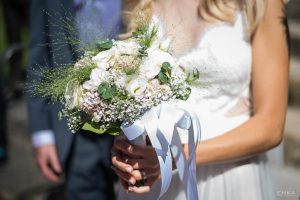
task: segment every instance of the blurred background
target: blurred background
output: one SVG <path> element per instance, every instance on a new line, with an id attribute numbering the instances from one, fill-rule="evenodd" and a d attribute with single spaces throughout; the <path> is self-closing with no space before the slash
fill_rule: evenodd
<path id="1" fill-rule="evenodd" d="M 53 184 L 44 179 L 35 164 L 34 154 L 27 128 L 27 118 L 24 94 L 23 92 L 25 83 L 28 48 L 28 28 L 29 0 L 0 0 L 0 110 L 0 200 L 39 200 L 50 199 L 59 200 L 63 189 L 62 184 Z M 300 4 L 299 0 L 291 0 L 287 5 L 287 13 L 289 21 L 291 37 L 291 58 L 290 79 L 289 106 L 285 130 L 285 135 L 283 144 L 269 153 L 270 159 L 270 165 L 274 182 L 276 196 L 278 200 L 300 200 Z"/>

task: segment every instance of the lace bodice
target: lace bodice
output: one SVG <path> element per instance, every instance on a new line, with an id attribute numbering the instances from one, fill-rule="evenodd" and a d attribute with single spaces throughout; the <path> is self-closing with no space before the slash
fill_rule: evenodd
<path id="1" fill-rule="evenodd" d="M 196 68 L 200 73 L 200 78 L 192 85 L 192 93 L 189 99 L 185 103 L 197 113 L 202 123 L 202 139 L 210 138 L 221 134 L 239 125 L 250 117 L 250 92 L 251 68 L 252 61 L 251 46 L 247 34 L 247 27 L 245 15 L 242 13 L 237 13 L 235 22 L 234 24 L 224 23 L 214 24 L 208 25 L 202 35 L 198 44 L 189 51 L 178 57 L 180 65 L 188 72 L 192 72 Z M 162 27 L 158 34 L 163 34 Z M 155 20 L 160 21 L 157 16 Z"/>

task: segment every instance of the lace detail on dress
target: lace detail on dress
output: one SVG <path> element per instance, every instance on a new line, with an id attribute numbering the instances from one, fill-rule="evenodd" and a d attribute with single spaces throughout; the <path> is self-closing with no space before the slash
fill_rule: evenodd
<path id="1" fill-rule="evenodd" d="M 247 23 L 244 13 L 240 12 L 236 14 L 235 24 L 223 23 L 207 24 L 205 28 L 201 33 L 197 43 L 195 47 L 178 57 L 180 64 L 187 73 L 197 69 L 200 73 L 200 79 L 194 82 L 192 88 L 192 93 L 186 104 L 192 108 L 203 121 L 202 126 L 204 138 L 209 138 L 221 134 L 246 120 L 250 117 L 250 86 L 252 58 L 251 47 L 247 33 Z M 167 37 L 164 33 L 164 27 L 158 16 L 154 16 L 152 22 L 159 25 L 159 29 L 158 33 L 159 37 Z M 217 118 L 223 122 L 216 127 L 212 118 Z"/>

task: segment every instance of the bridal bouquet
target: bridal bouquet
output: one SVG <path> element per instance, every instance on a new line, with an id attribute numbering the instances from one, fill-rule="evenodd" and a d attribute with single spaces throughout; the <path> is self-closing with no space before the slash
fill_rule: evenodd
<path id="1" fill-rule="evenodd" d="M 119 128 L 121 124 L 129 124 L 140 118 L 148 110 L 158 105 L 163 101 L 168 101 L 174 99 L 186 100 L 189 96 L 191 91 L 188 84 L 189 80 L 198 75 L 195 73 L 187 77 L 178 64 L 175 58 L 168 52 L 169 40 L 162 40 L 157 36 L 158 26 L 144 26 L 136 31 L 131 38 L 122 41 L 108 40 L 98 41 L 96 47 L 85 51 L 85 55 L 75 64 L 41 72 L 41 80 L 30 84 L 34 94 L 41 96 L 49 97 L 53 101 L 58 101 L 63 104 L 63 108 L 59 115 L 61 117 L 66 117 L 70 129 L 75 132 L 81 129 L 88 130 L 100 134 L 104 133 L 117 134 L 121 131 Z"/>
<path id="2" fill-rule="evenodd" d="M 32 93 L 39 96 L 48 97 L 54 102 L 59 101 L 64 106 L 58 116 L 67 118 L 69 128 L 74 132 L 83 129 L 99 134 L 107 133 L 117 135 L 122 131 L 131 142 L 137 141 L 147 134 L 158 157 L 161 171 L 161 195 L 166 192 L 171 182 L 172 174 L 172 156 L 174 156 L 180 177 L 185 187 L 187 199 L 197 199 L 197 194 L 195 159 L 195 150 L 200 137 L 200 124 L 197 116 L 188 107 L 176 106 L 176 101 L 180 102 L 188 99 L 191 93 L 190 83 L 199 78 L 199 71 L 195 70 L 190 73 L 185 73 L 174 56 L 168 52 L 170 41 L 158 36 L 158 26 L 148 25 L 138 29 L 131 38 L 121 41 L 109 40 L 97 41 L 96 47 L 87 49 L 81 59 L 74 64 L 48 70 L 41 70 L 39 75 L 41 79 L 31 83 L 30 88 Z M 177 128 L 187 130 L 189 141 L 189 159 L 185 159 L 182 143 L 179 138 Z"/>

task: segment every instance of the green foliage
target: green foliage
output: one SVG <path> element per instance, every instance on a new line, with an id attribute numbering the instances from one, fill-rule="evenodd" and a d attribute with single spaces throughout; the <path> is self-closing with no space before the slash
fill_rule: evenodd
<path id="1" fill-rule="evenodd" d="M 179 97 L 179 95 L 175 98 L 178 99 L 185 101 L 188 99 L 191 93 L 191 87 L 190 89 L 189 87 L 185 89 L 185 91 L 184 95 L 180 95 Z"/>
<path id="2" fill-rule="evenodd" d="M 83 125 L 82 129 L 85 130 L 93 132 L 98 134 L 102 134 L 105 133 L 105 129 L 101 129 L 99 124 L 94 122 L 87 122 Z"/>
<path id="3" fill-rule="evenodd" d="M 171 66 L 169 62 L 164 62 L 162 65 L 160 73 L 158 74 L 158 78 L 160 82 L 164 84 L 166 83 L 170 83 L 171 75 Z"/>
<path id="4" fill-rule="evenodd" d="M 113 97 L 117 95 L 118 91 L 116 86 L 114 85 L 112 85 L 108 83 L 101 83 L 98 87 L 98 91 L 100 96 L 106 101 L 110 101 Z"/>
<path id="5" fill-rule="evenodd" d="M 41 77 L 40 80 L 36 80 L 31 82 L 27 84 L 27 90 L 32 94 L 36 96 L 49 97 L 52 102 L 61 101 L 59 102 L 64 102 L 64 96 L 66 88 L 69 82 L 73 81 L 77 82 L 81 84 L 89 79 L 91 72 L 96 66 L 95 64 L 91 64 L 78 69 L 75 68 L 71 65 L 63 66 L 59 68 L 49 69 L 45 69 L 36 72 L 39 77 Z"/>
<path id="6" fill-rule="evenodd" d="M 100 124 L 95 122 L 87 122 L 83 125 L 82 129 L 85 130 L 90 131 L 94 133 L 100 134 L 104 134 L 104 133 L 116 136 L 120 134 L 121 132 L 120 126 L 116 124 L 117 125 L 111 125 L 110 127 L 106 128 L 102 128 Z"/>
<path id="7" fill-rule="evenodd" d="M 112 48 L 113 44 L 114 43 L 110 40 L 100 40 L 96 42 L 96 46 L 99 51 L 103 51 L 108 50 L 111 48 Z"/>
<path id="8" fill-rule="evenodd" d="M 141 25 L 132 33 L 133 37 L 138 38 L 146 34 L 148 30 L 148 28 L 147 23 L 146 25 L 145 23 Z"/>
<path id="9" fill-rule="evenodd" d="M 157 35 L 158 29 L 158 27 L 156 26 L 152 27 L 149 31 L 149 29 L 148 25 L 144 24 L 144 25 L 140 27 L 134 32 L 133 33 L 133 37 L 135 37 L 139 42 L 142 48 L 141 49 L 141 53 L 145 52 L 146 49 L 150 47 L 153 41 Z"/>
<path id="10" fill-rule="evenodd" d="M 139 53 L 138 57 L 140 58 L 148 56 L 148 54 L 146 50 L 148 49 L 144 46 L 143 46 L 139 49 Z"/>
<path id="11" fill-rule="evenodd" d="M 189 84 L 193 84 L 192 83 L 200 78 L 200 74 L 199 70 L 195 68 L 192 73 L 188 73 L 186 80 Z"/>

